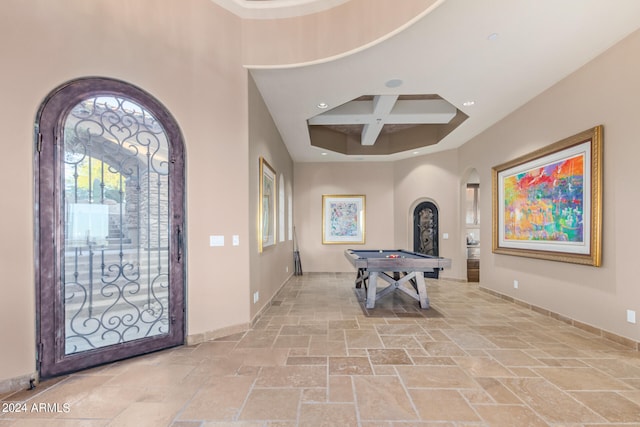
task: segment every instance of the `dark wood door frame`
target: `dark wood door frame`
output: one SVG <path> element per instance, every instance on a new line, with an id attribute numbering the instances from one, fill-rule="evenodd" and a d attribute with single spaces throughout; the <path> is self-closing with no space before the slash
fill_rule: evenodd
<path id="1" fill-rule="evenodd" d="M 185 339 L 185 262 L 183 250 L 184 204 L 184 142 L 176 121 L 156 99 L 143 90 L 123 82 L 106 78 L 85 78 L 66 83 L 52 92 L 43 103 L 36 118 L 34 163 L 35 183 L 36 254 L 35 259 L 36 274 L 37 346 L 38 369 L 41 379 L 182 344 Z M 65 355 L 64 346 L 64 298 L 61 291 L 60 264 L 62 258 L 63 220 L 60 216 L 60 156 L 64 154 L 62 139 L 62 124 L 70 109 L 86 98 L 97 94 L 123 97 L 133 100 L 155 115 L 169 139 L 169 258 L 170 262 L 169 275 L 170 320 L 171 326 L 169 333 L 78 353 Z"/>

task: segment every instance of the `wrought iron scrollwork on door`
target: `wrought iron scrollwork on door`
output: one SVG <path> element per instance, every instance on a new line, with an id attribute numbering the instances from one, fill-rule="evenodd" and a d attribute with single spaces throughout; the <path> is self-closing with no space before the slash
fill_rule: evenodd
<path id="1" fill-rule="evenodd" d="M 414 246 L 413 250 L 420 253 L 435 256 L 439 256 L 438 235 L 438 210 L 434 203 L 428 202 L 421 202 L 414 210 Z M 439 274 L 436 270 L 434 273 L 425 273 L 425 277 L 437 278 Z"/>
<path id="2" fill-rule="evenodd" d="M 63 199 L 61 207 L 65 225 L 63 278 L 65 311 L 65 353 L 69 354 L 169 332 L 168 310 L 169 262 L 168 255 L 169 237 L 168 170 L 169 146 L 167 136 L 161 125 L 148 111 L 126 98 L 104 95 L 83 100 L 72 109 L 64 122 Z"/>

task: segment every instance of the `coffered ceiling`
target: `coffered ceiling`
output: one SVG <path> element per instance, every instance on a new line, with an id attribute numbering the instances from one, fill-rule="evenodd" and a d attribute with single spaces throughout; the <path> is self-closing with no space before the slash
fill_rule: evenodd
<path id="1" fill-rule="evenodd" d="M 363 96 L 312 117 L 307 121 L 311 146 L 346 155 L 373 155 L 377 156 L 393 154 L 418 149 L 436 144 L 469 117 L 437 95 L 391 95 Z"/>
<path id="2" fill-rule="evenodd" d="M 251 66 L 250 72 L 295 162 L 347 161 L 389 161 L 456 148 L 463 144 L 576 70 L 640 27 L 640 0 L 445 0 L 423 17 L 390 36 L 364 48 L 322 61 L 284 66 Z M 245 0 L 244 3 L 276 5 L 287 0 Z M 336 1 L 306 1 L 331 7 Z"/>

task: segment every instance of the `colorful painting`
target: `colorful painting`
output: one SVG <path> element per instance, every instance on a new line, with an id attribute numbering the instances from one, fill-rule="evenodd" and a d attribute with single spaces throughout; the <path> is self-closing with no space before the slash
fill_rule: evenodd
<path id="1" fill-rule="evenodd" d="M 493 251 L 497 253 L 595 265 L 600 265 L 601 171 L 602 127 L 599 126 L 507 163 L 493 168 L 494 204 L 494 228 Z"/>
<path id="2" fill-rule="evenodd" d="M 344 237 L 354 237 L 358 235 L 359 231 L 359 207 L 357 203 L 353 202 L 335 202 L 331 201 L 328 208 L 330 213 L 329 223 L 330 225 L 330 232 L 333 236 Z"/>
<path id="3" fill-rule="evenodd" d="M 364 244 L 364 196 L 340 195 L 323 195 L 323 244 L 359 243 Z"/>
<path id="4" fill-rule="evenodd" d="M 584 153 L 563 160 L 505 177 L 503 181 L 504 191 L 505 240 L 530 240 L 584 242 L 584 203 L 583 190 L 585 185 L 584 168 Z"/>

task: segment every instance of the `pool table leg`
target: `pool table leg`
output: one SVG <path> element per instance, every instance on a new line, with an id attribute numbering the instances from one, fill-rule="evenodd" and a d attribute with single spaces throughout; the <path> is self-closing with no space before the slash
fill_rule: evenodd
<path id="1" fill-rule="evenodd" d="M 376 290 L 377 284 L 378 272 L 369 272 L 367 294 L 366 301 L 366 305 L 365 305 L 367 309 L 371 309 L 375 307 L 376 297 Z"/>
<path id="2" fill-rule="evenodd" d="M 365 290 L 366 288 L 367 290 L 368 271 L 367 273 L 364 269 L 359 268 L 361 269 L 358 269 L 355 285 L 356 288 L 361 288 L 364 283 Z"/>
<path id="3" fill-rule="evenodd" d="M 430 306 L 423 272 L 415 272 L 415 280 L 416 282 L 420 305 L 422 309 L 428 309 Z"/>

